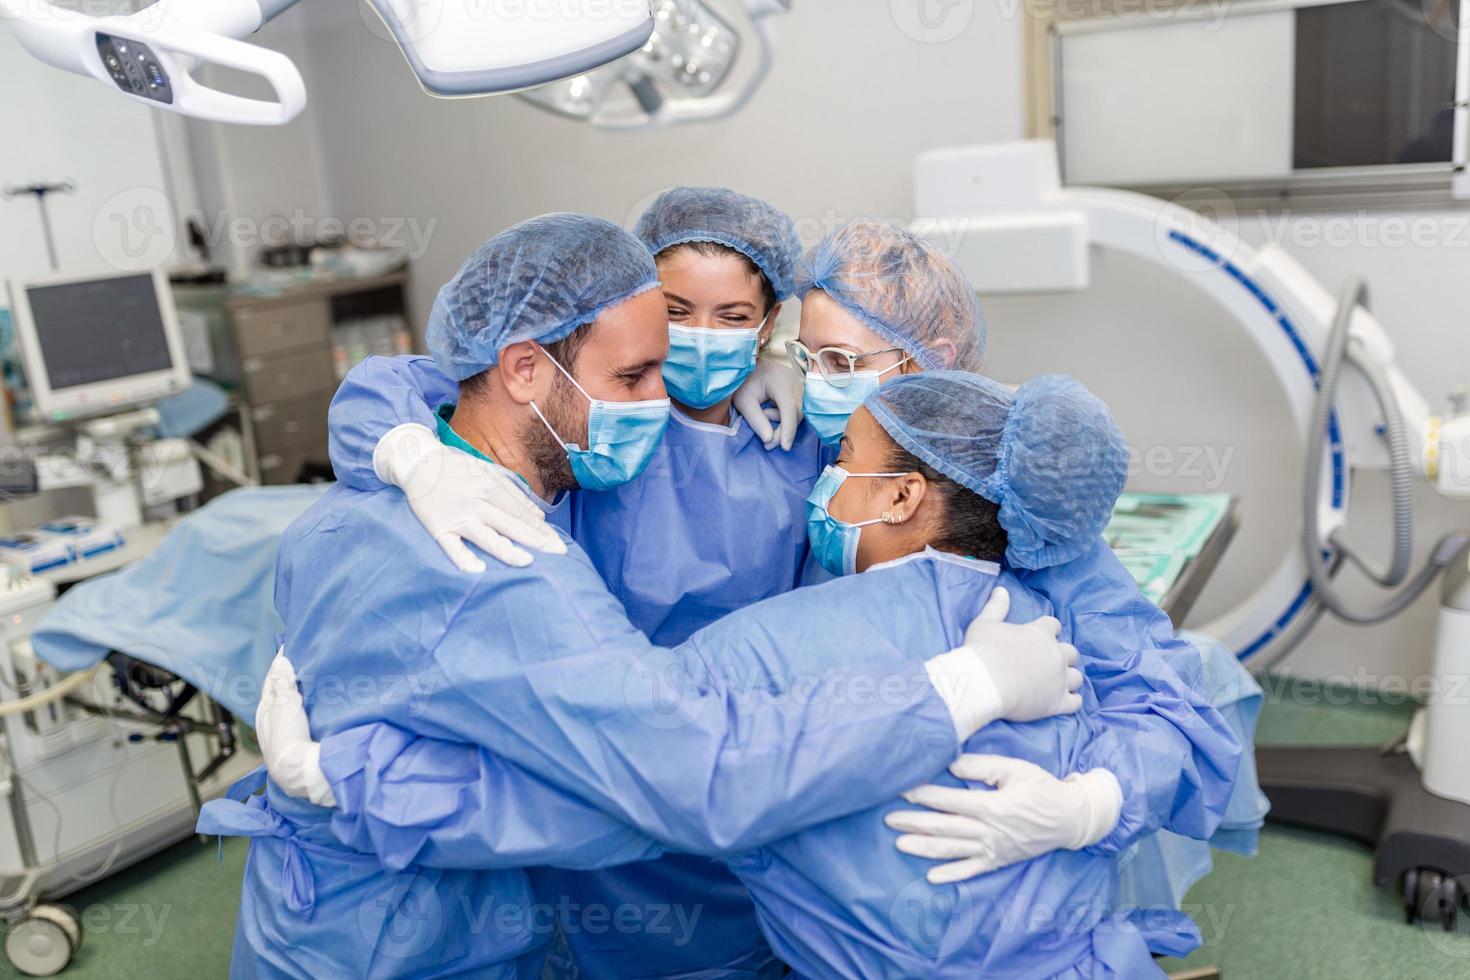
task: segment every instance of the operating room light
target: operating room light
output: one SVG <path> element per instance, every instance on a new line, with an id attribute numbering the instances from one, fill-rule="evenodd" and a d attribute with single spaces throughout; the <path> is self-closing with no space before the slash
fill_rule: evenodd
<path id="1" fill-rule="evenodd" d="M 770 42 L 762 20 L 768 15 L 788 11 L 791 0 L 726 0 L 741 16 L 726 16 L 709 0 L 656 0 L 652 5 L 654 31 L 642 48 L 618 62 L 521 94 L 527 101 L 564 116 L 608 128 L 637 128 L 724 117 L 743 106 L 770 67 Z M 747 55 L 756 59 L 743 74 L 738 70 Z"/>
<path id="2" fill-rule="evenodd" d="M 646 44 L 631 60 L 652 77 L 668 83 L 693 96 L 705 96 L 726 78 L 739 48 L 739 36 L 713 10 L 697 0 L 662 0 L 655 6 L 655 31 Z"/>
<path id="3" fill-rule="evenodd" d="M 122 16 L 96 16 L 54 5 L 48 0 L 0 0 L 0 15 L 29 54 L 54 67 L 98 80 L 130 99 L 197 118 L 277 126 L 293 119 L 307 104 L 306 86 L 294 63 L 283 54 L 243 40 L 299 0 L 161 0 Z M 535 0 L 513 4 L 470 0 L 367 0 L 395 39 L 416 79 L 428 94 L 444 97 L 489 95 L 531 88 L 595 70 L 640 49 L 654 30 L 652 10 L 641 0 L 601 3 L 593 17 L 578 3 Z M 704 79 L 715 80 L 720 38 L 671 26 L 684 16 L 675 10 L 668 19 L 670 48 L 657 76 L 665 82 L 682 74 L 697 89 Z M 205 63 L 260 76 L 274 91 L 270 99 L 247 98 L 214 88 L 192 73 Z"/>

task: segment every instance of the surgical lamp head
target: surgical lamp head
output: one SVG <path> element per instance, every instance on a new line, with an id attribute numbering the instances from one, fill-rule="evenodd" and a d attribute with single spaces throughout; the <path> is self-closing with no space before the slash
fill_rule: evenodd
<path id="1" fill-rule="evenodd" d="M 652 0 L 654 28 L 644 44 L 627 58 L 520 95 L 540 108 L 605 129 L 635 129 L 718 119 L 731 115 L 746 104 L 769 71 L 774 55 L 766 19 L 790 10 L 792 0 Z"/>

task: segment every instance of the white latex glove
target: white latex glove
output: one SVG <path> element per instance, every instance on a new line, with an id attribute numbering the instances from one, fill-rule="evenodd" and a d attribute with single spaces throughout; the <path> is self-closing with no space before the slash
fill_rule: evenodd
<path id="1" fill-rule="evenodd" d="M 1111 833 L 1118 820 L 1123 798 L 1116 776 L 1101 768 L 1059 779 L 1031 762 L 1002 756 L 968 754 L 956 761 L 949 770 L 963 780 L 990 783 L 994 790 L 925 785 L 903 795 L 905 800 L 930 810 L 892 812 L 884 819 L 887 826 L 903 834 L 895 842 L 900 851 L 919 857 L 950 862 L 931 869 L 926 876 L 934 884 L 955 883 L 1060 849 L 1076 850 L 1093 845 Z"/>
<path id="2" fill-rule="evenodd" d="M 525 489 L 500 469 L 455 448 L 444 445 L 432 431 L 415 423 L 404 423 L 384 434 L 374 451 L 374 469 L 384 482 L 401 488 L 415 516 L 458 568 L 471 573 L 483 572 L 487 565 L 468 548 L 470 542 L 509 566 L 522 567 L 532 564 L 532 556 L 516 544 L 553 554 L 565 554 L 566 546 L 555 530 L 545 523 L 545 515 L 526 495 Z"/>
<path id="3" fill-rule="evenodd" d="M 754 371 L 734 394 L 732 404 L 769 451 L 779 444 L 783 450 L 790 451 L 803 416 L 804 377 L 786 358 L 760 357 Z M 764 408 L 767 401 L 774 405 L 774 410 Z"/>
<path id="4" fill-rule="evenodd" d="M 1049 616 L 1024 624 L 1006 623 L 1010 597 L 1004 588 L 996 588 L 979 616 L 967 629 L 963 646 L 925 662 L 932 683 L 949 708 L 961 742 L 993 720 L 1028 722 L 1055 715 L 1073 713 L 1081 708 L 1080 688 L 1083 678 L 1075 666 L 1078 655 L 1074 645 L 1059 642 L 1060 622 Z"/>
<path id="5" fill-rule="evenodd" d="M 312 740 L 308 719 L 293 667 L 282 651 L 278 651 L 267 674 L 256 714 L 256 736 L 271 779 L 290 796 L 307 799 L 318 806 L 335 807 L 336 800 L 320 765 L 320 744 Z"/>

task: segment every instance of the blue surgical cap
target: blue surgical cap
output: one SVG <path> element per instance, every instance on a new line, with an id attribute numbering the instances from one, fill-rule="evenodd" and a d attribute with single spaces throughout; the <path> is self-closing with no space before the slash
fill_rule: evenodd
<path id="1" fill-rule="evenodd" d="M 491 368 L 507 346 L 529 340 L 552 344 L 594 320 L 604 311 L 658 285 L 657 270 L 647 250 L 634 236 L 608 221 L 580 214 L 554 213 L 524 221 L 496 235 L 474 251 L 451 281 L 440 289 L 429 318 L 425 340 L 442 373 L 458 382 Z"/>
<path id="2" fill-rule="evenodd" d="M 995 381 L 969 372 L 943 371 L 903 375 L 885 384 L 864 404 L 898 445 L 942 474 L 999 506 L 999 520 L 1008 537 L 1007 560 L 1012 567 L 1037 569 L 1066 563 L 1086 553 L 1106 526 L 1127 478 L 1129 454 L 1125 438 L 1104 403 L 1075 380 L 1061 375 L 1039 376 L 1014 391 Z"/>
<path id="3" fill-rule="evenodd" d="M 801 245 L 793 221 L 784 213 L 763 201 L 724 188 L 680 187 L 662 193 L 637 222 L 635 233 L 655 256 L 671 247 L 692 242 L 713 242 L 735 250 L 750 259 L 770 283 L 779 303 L 794 294 L 796 267 L 800 259 Z"/>
<path id="4" fill-rule="evenodd" d="M 851 223 L 827 235 L 805 258 L 798 274 L 798 293 L 803 299 L 813 290 L 822 290 L 871 329 L 902 349 L 926 370 L 980 370 L 985 350 L 986 330 L 977 295 L 960 268 L 940 250 L 898 224 L 865 220 Z"/>

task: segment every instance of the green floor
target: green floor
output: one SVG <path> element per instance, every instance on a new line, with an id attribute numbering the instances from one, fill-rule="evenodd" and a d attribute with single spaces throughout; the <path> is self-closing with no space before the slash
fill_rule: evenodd
<path id="1" fill-rule="evenodd" d="M 1185 905 L 1200 925 L 1206 944 L 1185 961 L 1163 961 L 1170 972 L 1190 967 L 1219 966 L 1230 980 L 1272 978 L 1349 980 L 1353 978 L 1411 980 L 1470 976 L 1470 926 L 1463 915 L 1457 933 L 1445 934 L 1437 924 L 1406 925 L 1398 893 L 1372 887 L 1370 849 L 1341 838 L 1267 825 L 1255 859 L 1216 851 L 1215 870 L 1188 894 Z M 1257 744 L 1381 744 L 1402 735 L 1411 711 L 1405 706 L 1346 706 L 1341 696 L 1307 687 L 1271 691 L 1257 732 Z"/>
<path id="2" fill-rule="evenodd" d="M 240 839 L 225 840 L 223 849 L 195 838 L 58 902 L 72 909 L 84 925 L 84 941 L 71 966 L 59 976 L 66 978 L 107 978 L 111 980 L 210 980 L 227 976 L 247 842 Z M 0 956 L 0 977 L 23 977 Z"/>
<path id="3" fill-rule="evenodd" d="M 1368 849 L 1328 836 L 1271 827 L 1263 833 L 1260 855 L 1252 860 L 1218 853 L 1215 872 L 1191 892 L 1186 903 L 1201 925 L 1206 944 L 1185 962 L 1165 961 L 1167 969 L 1219 964 L 1231 980 L 1394 978 L 1406 980 L 1470 976 L 1470 925 L 1462 924 L 1458 935 L 1404 923 L 1397 896 L 1371 887 Z M 88 932 L 83 946 L 65 978 L 218 978 L 226 975 L 245 851 L 244 841 L 231 840 L 219 852 L 214 845 L 189 842 L 70 897 L 66 903 L 78 911 Z M 1326 706 L 1312 691 L 1283 692 L 1269 699 L 1259 731 L 1260 744 L 1313 743 L 1380 743 L 1403 731 L 1408 715 L 1405 708 Z M 0 978 L 17 975 L 0 959 Z"/>

